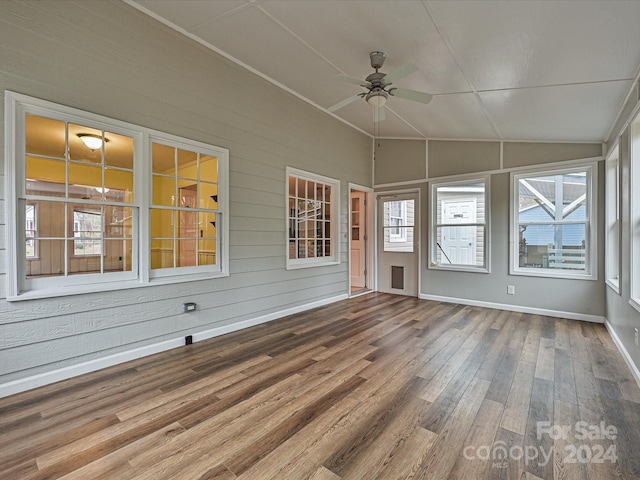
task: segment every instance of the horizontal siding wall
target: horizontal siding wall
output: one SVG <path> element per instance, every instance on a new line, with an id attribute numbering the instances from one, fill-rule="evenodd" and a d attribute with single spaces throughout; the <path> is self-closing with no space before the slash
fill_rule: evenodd
<path id="1" fill-rule="evenodd" d="M 347 236 L 349 182 L 371 186 L 371 139 L 155 21 L 121 2 L 5 2 L 0 2 L 0 93 L 9 90 L 230 149 L 230 276 L 226 278 L 92 294 L 16 302 L 0 301 L 0 385 L 119 353 L 266 316 L 345 295 L 348 289 Z M 340 265 L 286 271 L 285 166 L 291 166 L 340 180 Z M 4 180 L 0 192 L 0 298 L 6 296 Z M 187 314 L 181 313 L 183 302 L 197 302 L 198 311 Z"/>

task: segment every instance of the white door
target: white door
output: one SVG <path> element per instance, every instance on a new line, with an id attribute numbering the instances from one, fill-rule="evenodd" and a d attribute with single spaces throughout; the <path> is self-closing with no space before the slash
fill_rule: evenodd
<path id="1" fill-rule="evenodd" d="M 351 288 L 364 288 L 366 284 L 366 223 L 365 192 L 353 190 L 351 192 L 351 231 L 350 233 L 351 237 L 350 241 L 351 247 Z"/>
<path id="2" fill-rule="evenodd" d="M 379 291 L 411 296 L 418 296 L 419 227 L 418 223 L 419 215 L 419 208 L 418 193 L 408 193 L 389 195 L 382 195 L 378 196 L 379 272 Z"/>
<path id="3" fill-rule="evenodd" d="M 475 265 L 476 261 L 476 227 L 472 226 L 456 227 L 442 227 L 442 248 L 445 254 L 443 260 L 453 264 L 464 265 Z M 454 200 L 442 200 L 442 210 L 444 219 L 443 223 L 452 224 L 467 224 L 476 222 L 476 199 Z"/>

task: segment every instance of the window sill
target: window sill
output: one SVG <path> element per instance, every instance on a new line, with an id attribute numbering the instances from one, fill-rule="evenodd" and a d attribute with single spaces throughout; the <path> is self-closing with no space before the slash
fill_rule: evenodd
<path id="1" fill-rule="evenodd" d="M 450 271 L 473 273 L 481 273 L 486 274 L 490 273 L 490 269 L 483 267 L 478 267 L 459 265 L 453 265 L 435 264 L 431 263 L 428 268 L 431 270 Z"/>
<path id="2" fill-rule="evenodd" d="M 330 260 L 332 261 L 313 262 L 295 263 L 291 263 L 287 262 L 286 270 L 292 270 L 306 268 L 319 267 L 326 266 L 339 265 L 341 262 L 334 260 Z"/>
<path id="3" fill-rule="evenodd" d="M 640 299 L 636 299 L 632 298 L 629 300 L 629 304 L 635 309 L 639 312 L 640 312 Z"/>
<path id="4" fill-rule="evenodd" d="M 563 273 L 556 270 L 539 268 L 540 269 L 526 269 L 528 270 L 519 269 L 511 270 L 509 275 L 514 275 L 534 277 L 563 279 L 582 280 L 594 281 L 597 280 L 597 275 L 584 273 L 568 273 L 570 272 Z"/>
<path id="5" fill-rule="evenodd" d="M 230 276 L 230 273 L 198 274 L 185 275 L 181 277 L 176 276 L 172 277 L 165 277 L 150 279 L 149 282 L 144 283 L 139 280 L 129 280 L 110 283 L 97 283 L 53 288 L 41 289 L 24 292 L 14 296 L 7 296 L 6 301 L 13 302 L 77 295 L 107 292 L 164 285 L 168 285 L 189 282 L 199 281 Z"/>

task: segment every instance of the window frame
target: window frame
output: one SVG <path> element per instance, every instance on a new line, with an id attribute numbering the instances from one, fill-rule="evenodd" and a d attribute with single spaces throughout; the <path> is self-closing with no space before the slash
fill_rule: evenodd
<path id="1" fill-rule="evenodd" d="M 479 273 L 491 273 L 491 196 L 491 175 L 474 175 L 461 177 L 451 180 L 430 182 L 429 187 L 429 196 L 431 203 L 429 223 L 430 233 L 429 263 L 428 268 L 434 270 L 440 270 Z M 437 237 L 438 227 L 447 226 L 451 224 L 437 224 L 437 214 L 438 202 L 436 197 L 438 188 L 445 187 L 455 187 L 466 186 L 479 183 L 484 183 L 484 189 L 485 214 L 483 223 L 477 221 L 471 224 L 462 224 L 467 226 L 484 227 L 484 247 L 483 251 L 484 259 L 483 265 L 446 264 L 437 262 Z"/>
<path id="2" fill-rule="evenodd" d="M 598 235 L 597 208 L 598 162 L 585 162 L 567 166 L 547 167 L 518 170 L 510 172 L 510 198 L 511 210 L 509 230 L 510 234 L 510 275 L 552 278 L 557 278 L 596 281 L 598 276 L 597 235 Z M 524 267 L 519 267 L 519 190 L 518 186 L 520 178 L 563 175 L 581 172 L 585 172 L 587 177 L 586 196 L 585 240 L 589 240 L 589 244 L 585 251 L 585 271 L 564 271 L 560 269 Z"/>
<path id="3" fill-rule="evenodd" d="M 340 264 L 340 247 L 339 242 L 340 220 L 339 216 L 340 208 L 340 201 L 341 193 L 339 180 L 310 172 L 287 166 L 285 170 L 285 248 L 286 270 L 332 265 Z M 330 229 L 331 233 L 330 240 L 332 255 L 320 257 L 298 258 L 294 259 L 290 258 L 290 226 L 291 218 L 289 208 L 289 199 L 290 195 L 289 182 L 291 177 L 312 182 L 318 182 L 331 186 L 332 190 L 331 206 Z"/>
<path id="4" fill-rule="evenodd" d="M 637 189 L 640 188 L 640 114 L 630 124 L 630 185 L 629 192 L 630 214 L 629 243 L 630 241 L 630 295 L 629 304 L 635 309 L 640 312 L 640 194 L 637 193 Z"/>
<path id="5" fill-rule="evenodd" d="M 7 270 L 6 297 L 8 301 L 14 301 L 117 290 L 229 276 L 229 252 L 228 205 L 229 191 L 228 172 L 229 150 L 192 140 L 40 99 L 5 90 L 5 174 L 7 227 Z M 131 271 L 95 273 L 84 273 L 62 276 L 26 279 L 26 190 L 25 185 L 26 171 L 25 152 L 26 114 L 31 114 L 67 122 L 76 122 L 84 126 L 107 131 L 133 138 L 134 201 L 121 205 L 132 210 L 132 264 Z M 220 213 L 217 226 L 220 258 L 215 269 L 202 267 L 188 268 L 184 271 L 175 271 L 170 275 L 155 278 L 150 271 L 151 227 L 150 223 L 151 195 L 151 140 L 179 143 L 189 148 L 214 152 L 218 159 L 218 204 Z M 73 233 L 73 220 L 70 225 L 67 211 L 65 228 Z M 94 202 L 99 207 L 109 206 L 112 202 L 104 200 Z M 59 201 L 73 205 L 74 198 L 60 197 Z"/>
<path id="6" fill-rule="evenodd" d="M 212 277 L 223 276 L 228 276 L 229 268 L 229 260 L 228 247 L 229 243 L 228 214 L 228 168 L 227 153 L 223 157 L 222 152 L 228 152 L 224 149 L 167 134 L 154 133 L 148 136 L 149 166 L 149 207 L 147 212 L 149 216 L 152 209 L 177 211 L 186 211 L 182 208 L 166 207 L 154 204 L 152 190 L 152 147 L 153 143 L 179 149 L 193 151 L 216 157 L 218 161 L 218 180 L 217 184 L 218 190 L 218 208 L 209 210 L 197 207 L 186 210 L 198 213 L 206 210 L 216 213 L 216 263 L 211 265 L 181 266 L 162 268 L 153 268 L 149 263 L 148 273 L 150 281 L 174 277 L 178 275 L 191 275 L 200 276 L 204 272 Z M 148 249 L 151 253 L 151 231 L 149 227 Z M 179 181 L 183 179 L 176 173 L 175 179 Z M 220 257 L 220 262 L 218 262 L 218 252 Z M 198 185 L 201 179 L 197 179 Z"/>
<path id="7" fill-rule="evenodd" d="M 615 145 L 605 160 L 605 175 L 606 179 L 605 190 L 605 282 L 616 294 L 620 294 L 621 250 L 621 227 L 620 214 L 621 208 L 620 199 L 620 176 L 619 145 Z"/>

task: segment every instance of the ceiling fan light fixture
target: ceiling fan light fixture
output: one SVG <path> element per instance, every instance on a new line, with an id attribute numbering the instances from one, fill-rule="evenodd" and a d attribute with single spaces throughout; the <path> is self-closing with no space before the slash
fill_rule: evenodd
<path id="1" fill-rule="evenodd" d="M 366 100 L 369 105 L 375 108 L 379 108 L 384 106 L 387 102 L 388 96 L 387 92 L 380 90 L 374 90 L 366 95 Z"/>

